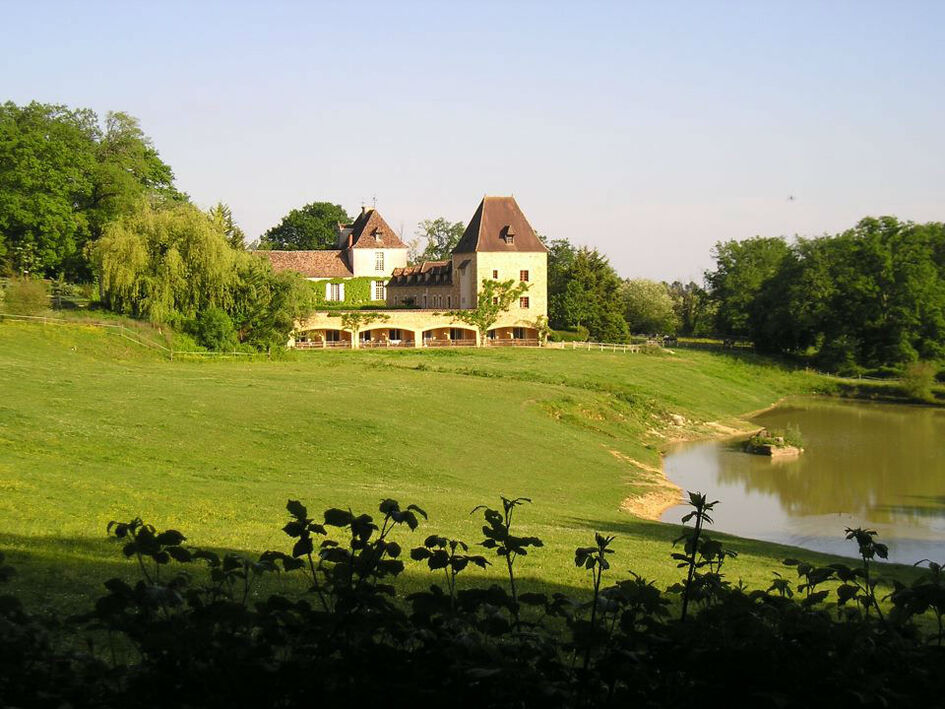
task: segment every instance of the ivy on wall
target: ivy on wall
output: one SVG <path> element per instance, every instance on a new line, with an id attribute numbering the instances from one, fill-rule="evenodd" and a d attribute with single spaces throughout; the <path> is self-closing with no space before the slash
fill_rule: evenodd
<path id="1" fill-rule="evenodd" d="M 381 279 L 374 277 L 357 277 L 355 278 L 336 278 L 310 282 L 314 290 L 316 307 L 321 308 L 328 308 L 361 305 L 384 305 L 384 300 L 374 300 L 373 295 L 374 282 Z M 344 301 L 328 301 L 325 296 L 326 284 L 344 284 Z"/>

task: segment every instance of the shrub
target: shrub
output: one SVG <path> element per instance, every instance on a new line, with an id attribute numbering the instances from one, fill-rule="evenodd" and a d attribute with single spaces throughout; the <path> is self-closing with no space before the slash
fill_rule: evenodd
<path id="1" fill-rule="evenodd" d="M 526 498 L 502 498 L 502 507 L 482 507 L 485 554 L 473 554 L 465 541 L 433 534 L 409 549 L 401 544 L 427 519 L 423 509 L 385 498 L 371 515 L 334 507 L 312 517 L 303 503 L 289 499 L 281 525 L 287 550 L 250 555 L 196 548 L 177 530 L 159 531 L 139 518 L 107 526 L 140 577 L 135 583 L 112 577 L 91 611 L 57 626 L 89 634 L 63 646 L 11 596 L 0 595 L 0 702 L 3 706 L 198 707 L 250 706 L 264 708 L 309 704 L 355 706 L 550 707 L 689 706 L 696 698 L 731 697 L 736 705 L 773 707 L 940 706 L 945 681 L 941 671 L 945 580 L 941 565 L 933 562 L 907 586 L 898 582 L 882 604 L 875 560 L 887 558 L 887 548 L 870 529 L 846 528 L 846 538 L 858 546 L 858 562 L 817 566 L 794 558 L 783 561 L 797 581 L 776 572 L 768 588 L 751 589 L 726 577 L 737 553 L 707 533 L 717 503 L 690 491 L 686 526 L 670 554 L 682 578 L 665 591 L 636 574 L 612 580 L 613 537 L 595 533 L 592 545 L 575 548 L 574 565 L 589 575 L 583 598 L 526 590 L 515 570 L 543 546 L 539 538 L 520 536 L 512 518 L 524 514 Z M 303 598 L 260 594 L 260 580 L 275 573 L 293 575 L 308 590 Z M 410 560 L 429 569 L 431 582 L 404 597 L 396 584 Z M 490 566 L 489 556 L 508 572 L 507 583 L 486 585 L 467 578 L 466 569 Z M 0 583 L 12 575 L 0 552 Z"/>
<path id="2" fill-rule="evenodd" d="M 589 333 L 586 327 L 580 326 L 572 330 L 551 330 L 548 339 L 553 342 L 584 342 L 588 341 Z"/>
<path id="3" fill-rule="evenodd" d="M 902 384 L 903 392 L 909 397 L 918 401 L 930 402 L 934 400 L 932 389 L 935 380 L 937 368 L 933 363 L 920 361 L 908 365 L 903 373 Z"/>
<path id="4" fill-rule="evenodd" d="M 13 314 L 28 315 L 35 315 L 48 309 L 50 305 L 47 286 L 44 281 L 30 278 L 15 278 L 10 280 L 3 294 L 2 306 L 5 312 Z"/>
<path id="5" fill-rule="evenodd" d="M 195 321 L 194 332 L 198 343 L 211 350 L 221 351 L 232 350 L 236 343 L 235 329 L 232 320 L 221 308 L 212 307 L 203 311 Z"/>

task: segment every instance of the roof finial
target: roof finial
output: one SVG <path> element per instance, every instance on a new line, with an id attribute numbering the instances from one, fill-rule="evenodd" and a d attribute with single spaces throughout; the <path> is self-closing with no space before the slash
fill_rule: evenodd
<path id="1" fill-rule="evenodd" d="M 376 209 L 376 203 L 377 201 L 376 194 L 372 196 L 372 208 L 375 209 Z"/>

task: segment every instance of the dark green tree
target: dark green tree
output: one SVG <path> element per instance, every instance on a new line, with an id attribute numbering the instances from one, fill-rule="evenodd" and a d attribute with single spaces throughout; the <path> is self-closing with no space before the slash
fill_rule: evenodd
<path id="1" fill-rule="evenodd" d="M 21 107 L 9 102 L 0 107 L 0 232 L 12 270 L 25 271 L 24 260 L 35 262 L 36 273 L 49 276 L 63 272 L 73 279 L 89 278 L 90 270 L 84 251 L 86 244 L 99 237 L 108 222 L 134 210 L 140 199 L 187 200 L 173 186 L 173 175 L 139 127 L 138 120 L 122 112 L 108 113 L 103 127 L 92 110 L 34 103 Z"/>
<path id="2" fill-rule="evenodd" d="M 464 232 L 465 227 L 462 222 L 452 223 L 441 216 L 435 219 L 422 221 L 418 225 L 417 235 L 421 241 L 425 240 L 425 246 L 419 257 L 420 261 L 436 261 L 449 259 L 453 250 L 459 242 Z"/>
<path id="3" fill-rule="evenodd" d="M 776 352 L 813 352 L 822 366 L 835 371 L 854 371 L 858 367 L 898 365 L 919 359 L 937 359 L 945 355 L 945 227 L 938 223 L 918 225 L 888 217 L 862 219 L 855 228 L 838 235 L 798 241 L 757 295 L 751 319 L 752 338 L 761 349 Z"/>
<path id="4" fill-rule="evenodd" d="M 624 305 L 621 296 L 621 280 L 607 259 L 595 249 L 576 248 L 564 240 L 556 240 L 549 243 L 549 319 L 555 328 L 586 327 L 592 340 L 607 342 L 625 342 L 629 337 L 629 329 L 624 316 Z"/>
<path id="5" fill-rule="evenodd" d="M 326 202 L 312 202 L 298 209 L 293 209 L 283 218 L 279 224 L 271 228 L 261 237 L 259 247 L 263 249 L 280 250 L 314 250 L 335 248 L 336 242 L 336 225 L 347 224 L 352 220 L 341 206 Z"/>
<path id="6" fill-rule="evenodd" d="M 81 252 L 90 235 L 88 212 L 82 208 L 88 205 L 94 188 L 95 156 L 96 116 L 89 110 L 74 111 L 62 106 L 43 105 L 35 102 L 21 108 L 8 101 L 0 109 L 0 229 L 8 252 L 33 255 L 40 273 L 50 274 L 73 265 L 81 258 Z M 23 270 L 23 264 L 15 264 L 14 270 Z"/>
<path id="7" fill-rule="evenodd" d="M 666 287 L 673 302 L 673 306 L 679 326 L 678 331 L 680 335 L 701 337 L 709 335 L 714 331 L 715 308 L 704 288 L 694 282 L 684 283 L 675 281 Z"/>
<path id="8" fill-rule="evenodd" d="M 711 253 L 716 262 L 716 269 L 705 274 L 712 299 L 717 304 L 716 327 L 719 334 L 729 337 L 750 337 L 752 310 L 756 303 L 757 297 L 766 281 L 775 274 L 790 250 L 784 239 L 779 237 L 756 237 L 741 241 L 718 242 Z"/>

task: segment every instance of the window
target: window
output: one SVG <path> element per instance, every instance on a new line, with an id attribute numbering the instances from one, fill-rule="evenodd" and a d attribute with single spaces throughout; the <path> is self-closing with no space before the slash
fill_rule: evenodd
<path id="1" fill-rule="evenodd" d="M 520 273 L 520 281 L 523 282 L 528 282 L 529 280 L 529 271 L 527 270 L 521 270 Z"/>
<path id="2" fill-rule="evenodd" d="M 519 300 L 519 307 L 522 309 L 528 309 L 529 307 L 529 298 L 527 297 L 521 297 Z"/>
<path id="3" fill-rule="evenodd" d="M 340 332 L 337 330 L 326 330 L 325 333 L 325 338 L 324 338 L 326 342 L 336 342 L 340 341 Z"/>
<path id="4" fill-rule="evenodd" d="M 451 296 L 448 295 L 447 298 L 447 308 L 451 308 Z"/>
<path id="5" fill-rule="evenodd" d="M 326 300 L 339 302 L 344 300 L 344 284 L 340 283 L 328 283 L 326 286 Z"/>
<path id="6" fill-rule="evenodd" d="M 514 327 L 513 330 L 513 339 L 525 339 L 525 332 L 524 328 L 520 327 Z"/>
<path id="7" fill-rule="evenodd" d="M 455 341 L 467 339 L 464 330 L 460 328 L 450 328 L 450 340 Z"/>
<path id="8" fill-rule="evenodd" d="M 385 300 L 385 289 L 383 281 L 374 281 L 374 300 Z"/>
<path id="9" fill-rule="evenodd" d="M 376 251 L 375 254 L 375 271 L 385 271 L 384 251 Z"/>
<path id="10" fill-rule="evenodd" d="M 370 342 L 371 340 L 371 332 L 369 331 L 364 331 L 360 333 L 360 338 L 361 342 Z"/>
<path id="11" fill-rule="evenodd" d="M 498 278 L 498 270 L 493 270 L 492 272 L 492 276 L 493 280 L 497 280 Z"/>
<path id="12" fill-rule="evenodd" d="M 487 334 L 488 339 L 493 340 L 495 340 L 497 331 L 495 330 L 489 330 Z"/>
<path id="13" fill-rule="evenodd" d="M 492 301 L 493 305 L 497 305 L 499 304 L 499 300 L 498 297 L 493 297 Z"/>
<path id="14" fill-rule="evenodd" d="M 392 341 L 401 341 L 402 337 L 401 330 L 393 328 L 389 330 L 389 339 Z"/>
<path id="15" fill-rule="evenodd" d="M 426 308 L 428 307 L 428 296 L 425 294 L 424 293 L 423 300 L 423 307 Z"/>

